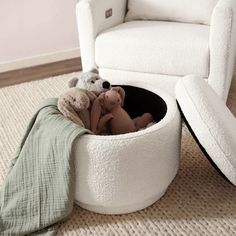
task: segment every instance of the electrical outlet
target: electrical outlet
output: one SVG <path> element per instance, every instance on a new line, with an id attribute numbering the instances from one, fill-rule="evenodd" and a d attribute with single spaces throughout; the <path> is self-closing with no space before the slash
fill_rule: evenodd
<path id="1" fill-rule="evenodd" d="M 105 11 L 105 17 L 108 18 L 112 16 L 112 8 L 111 8 Z"/>

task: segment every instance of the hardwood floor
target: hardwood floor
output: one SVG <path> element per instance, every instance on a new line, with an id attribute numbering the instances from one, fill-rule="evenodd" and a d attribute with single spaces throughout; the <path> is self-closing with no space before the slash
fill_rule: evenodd
<path id="1" fill-rule="evenodd" d="M 36 80 L 52 76 L 78 71 L 82 69 L 81 60 L 81 58 L 73 58 L 75 59 L 71 59 L 63 61 L 56 62 L 38 66 L 22 69 L 6 72 L 0 73 L 0 87 L 16 84 L 28 81 Z"/>

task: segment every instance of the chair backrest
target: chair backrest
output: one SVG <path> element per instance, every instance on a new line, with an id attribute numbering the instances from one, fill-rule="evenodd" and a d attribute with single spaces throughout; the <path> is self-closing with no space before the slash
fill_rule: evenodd
<path id="1" fill-rule="evenodd" d="M 161 20 L 181 22 L 195 23 L 204 24 L 210 25 L 211 17 L 214 8 L 219 0 L 128 0 L 128 12 L 126 18 L 127 21 L 134 20 Z"/>

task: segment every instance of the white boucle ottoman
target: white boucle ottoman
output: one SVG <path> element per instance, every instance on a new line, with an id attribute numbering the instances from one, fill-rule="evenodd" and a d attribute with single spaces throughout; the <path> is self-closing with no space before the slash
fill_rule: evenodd
<path id="1" fill-rule="evenodd" d="M 151 112 L 157 124 L 140 131 L 121 135 L 112 135 L 102 136 L 86 134 L 76 140 L 73 147 L 73 156 L 75 160 L 75 202 L 80 206 L 91 211 L 104 214 L 120 214 L 133 212 L 145 208 L 161 198 L 176 175 L 179 165 L 181 133 L 181 121 L 179 112 L 177 108 L 176 101 L 171 97 L 158 89 L 150 88 L 146 83 L 130 86 L 128 82 L 122 86 L 126 92 L 124 108 L 130 115 L 133 118 L 145 112 Z"/>

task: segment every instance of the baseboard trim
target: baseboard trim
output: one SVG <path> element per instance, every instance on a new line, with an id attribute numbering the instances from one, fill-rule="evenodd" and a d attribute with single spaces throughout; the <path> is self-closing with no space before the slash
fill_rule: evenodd
<path id="1" fill-rule="evenodd" d="M 79 71 L 82 69 L 81 60 L 80 56 L 72 59 L 55 62 L 42 65 L 35 66 L 27 68 L 9 71 L 0 73 L 0 87 L 2 87 L 20 83 L 35 80 L 41 79 L 53 76 Z"/>
<path id="2" fill-rule="evenodd" d="M 37 55 L 37 56 L 27 58 L 23 58 L 19 60 L 8 61 L 3 63 L 0 63 L 0 73 L 16 70 L 42 65 L 55 62 L 67 60 L 80 57 L 80 49 L 78 48 L 72 48 L 72 49 L 54 52 L 53 53 Z"/>

